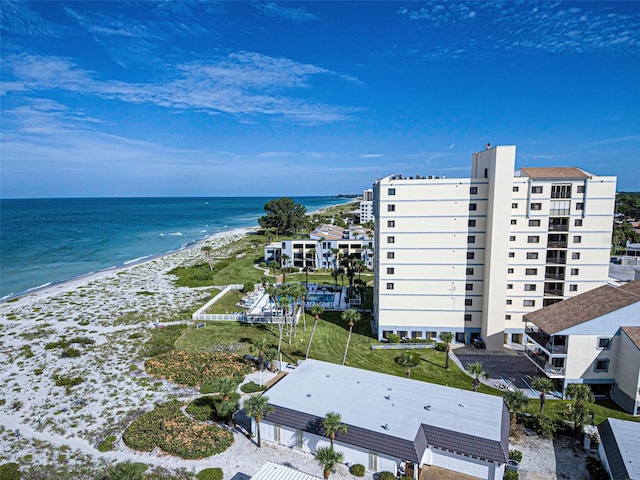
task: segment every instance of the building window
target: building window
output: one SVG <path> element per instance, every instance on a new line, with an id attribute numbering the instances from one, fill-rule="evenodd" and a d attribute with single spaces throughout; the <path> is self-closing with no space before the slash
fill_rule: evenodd
<path id="1" fill-rule="evenodd" d="M 536 285 L 534 284 L 525 284 L 524 286 L 524 290 L 527 291 L 536 291 Z"/>
<path id="2" fill-rule="evenodd" d="M 573 238 L 573 243 L 581 243 L 581 236 L 577 235 L 576 234 Z"/>
<path id="3" fill-rule="evenodd" d="M 466 257 L 469 260 L 471 260 L 475 258 L 475 252 L 467 252 Z"/>
<path id="4" fill-rule="evenodd" d="M 471 219 L 469 220 L 468 221 L 468 227 L 475 227 L 476 225 L 476 221 L 475 219 Z"/>
<path id="5" fill-rule="evenodd" d="M 474 273 L 474 269 L 472 268 L 466 268 L 466 275 L 473 275 Z"/>
<path id="6" fill-rule="evenodd" d="M 388 195 L 390 196 L 394 196 L 396 193 L 396 189 L 394 188 L 388 188 Z"/>
<path id="7" fill-rule="evenodd" d="M 473 289 L 473 284 L 469 283 L 465 284 L 465 290 L 468 291 L 472 291 Z"/>
<path id="8" fill-rule="evenodd" d="M 470 234 L 467 238 L 467 243 L 475 243 L 475 236 L 471 235 Z"/>
<path id="9" fill-rule="evenodd" d="M 510 314 L 506 314 L 505 316 L 505 320 L 511 320 L 511 316 Z"/>
<path id="10" fill-rule="evenodd" d="M 473 300 L 471 299 L 465 299 L 465 306 L 472 306 L 473 302 Z"/>
<path id="11" fill-rule="evenodd" d="M 516 241 L 516 237 L 515 235 L 511 235 L 509 238 L 510 241 Z"/>
<path id="12" fill-rule="evenodd" d="M 511 219 L 511 225 L 517 225 L 517 219 Z"/>
<path id="13" fill-rule="evenodd" d="M 507 273 L 510 274 L 514 273 L 514 269 L 512 268 L 508 268 Z"/>
<path id="14" fill-rule="evenodd" d="M 526 307 L 535 307 L 535 300 L 524 300 L 523 302 L 523 306 Z"/>
<path id="15" fill-rule="evenodd" d="M 513 284 L 507 284 L 507 289 L 513 289 Z"/>
<path id="16" fill-rule="evenodd" d="M 390 228 L 394 228 L 395 226 L 395 220 L 388 220 L 387 223 L 387 227 Z"/>
<path id="17" fill-rule="evenodd" d="M 580 252 L 573 252 L 572 255 L 572 259 L 575 260 L 579 260 L 580 258 Z"/>
<path id="18" fill-rule="evenodd" d="M 387 267 L 387 274 L 392 275 L 395 273 L 395 268 L 393 267 Z"/>
<path id="19" fill-rule="evenodd" d="M 576 203 L 576 211 L 577 209 L 579 211 L 584 210 L 584 204 L 583 202 L 580 202 Z"/>
<path id="20" fill-rule="evenodd" d="M 506 301 L 506 305 L 512 305 L 512 299 L 507 299 Z"/>
<path id="21" fill-rule="evenodd" d="M 304 434 L 302 430 L 300 430 L 296 429 L 296 448 L 301 449 L 303 448 L 304 444 Z"/>
<path id="22" fill-rule="evenodd" d="M 389 290 L 394 290 L 394 283 L 390 282 L 386 284 L 386 289 Z"/>
<path id="23" fill-rule="evenodd" d="M 574 276 L 579 275 L 579 269 L 577 268 L 572 268 L 571 271 L 571 275 Z"/>
<path id="24" fill-rule="evenodd" d="M 279 424 L 275 424 L 273 425 L 274 431 L 274 441 L 278 443 L 282 442 L 281 441 L 281 425 Z"/>
<path id="25" fill-rule="evenodd" d="M 518 204 L 516 201 L 515 203 L 512 203 L 511 207 L 513 208 L 511 209 L 516 209 L 518 208 Z"/>
<path id="26" fill-rule="evenodd" d="M 559 185 L 552 185 L 551 190 L 551 198 L 571 198 L 571 184 L 563 184 Z"/>
<path id="27" fill-rule="evenodd" d="M 477 187 L 473 186 L 471 187 L 470 188 L 470 194 L 477 194 L 478 191 Z"/>
<path id="28" fill-rule="evenodd" d="M 395 253 L 391 251 L 389 252 L 387 252 L 387 259 L 394 259 L 395 257 Z"/>
<path id="29" fill-rule="evenodd" d="M 477 209 L 477 204 L 474 203 L 470 203 L 469 206 L 469 211 L 476 211 Z"/>
<path id="30" fill-rule="evenodd" d="M 578 291 L 578 287 L 577 284 L 570 284 L 569 289 L 572 292 L 576 292 Z"/>
<path id="31" fill-rule="evenodd" d="M 539 194 L 543 193 L 543 187 L 541 186 L 533 186 L 531 191 L 532 191 L 533 194 Z"/>
<path id="32" fill-rule="evenodd" d="M 529 259 L 538 259 L 538 252 L 527 252 L 526 258 Z"/>
<path id="33" fill-rule="evenodd" d="M 513 186 L 513 192 L 517 192 L 519 191 L 519 187 L 517 186 Z"/>
<path id="34" fill-rule="evenodd" d="M 390 236 L 388 237 L 387 238 L 387 243 L 391 244 L 395 243 L 395 238 L 394 236 Z"/>
<path id="35" fill-rule="evenodd" d="M 387 211 L 390 212 L 395 212 L 395 204 L 389 204 L 387 207 Z"/>
<path id="36" fill-rule="evenodd" d="M 609 338 L 598 338 L 598 349 L 610 349 L 611 347 L 611 339 Z"/>
<path id="37" fill-rule="evenodd" d="M 583 219 L 575 219 L 574 224 L 576 226 L 583 226 Z"/>
<path id="38" fill-rule="evenodd" d="M 584 193 L 585 189 L 585 186 L 583 185 L 581 186 L 577 186 L 577 193 Z"/>
<path id="39" fill-rule="evenodd" d="M 464 317 L 464 321 L 469 322 L 473 321 L 472 320 L 472 315 L 470 314 L 465 314 Z"/>
<path id="40" fill-rule="evenodd" d="M 525 275 L 537 275 L 537 268 L 528 268 L 526 269 L 525 270 Z"/>
<path id="41" fill-rule="evenodd" d="M 609 359 L 603 359 L 601 360 L 596 360 L 594 371 L 597 372 L 608 372 L 609 366 Z"/>
<path id="42" fill-rule="evenodd" d="M 539 219 L 530 219 L 528 223 L 530 227 L 539 227 L 541 223 Z"/>
<path id="43" fill-rule="evenodd" d="M 370 451 L 369 453 L 368 470 L 374 472 L 378 471 L 378 455 L 376 452 Z"/>
<path id="44" fill-rule="evenodd" d="M 514 258 L 515 256 L 515 252 L 509 252 L 508 255 L 509 258 Z"/>
<path id="45" fill-rule="evenodd" d="M 531 206 L 531 210 L 537 211 L 541 210 L 541 203 L 532 203 Z"/>
<path id="46" fill-rule="evenodd" d="M 540 236 L 528 236 L 527 241 L 529 243 L 539 243 Z"/>

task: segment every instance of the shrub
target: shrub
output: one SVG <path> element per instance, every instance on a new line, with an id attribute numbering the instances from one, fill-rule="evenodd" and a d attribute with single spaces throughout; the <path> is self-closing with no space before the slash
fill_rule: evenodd
<path id="1" fill-rule="evenodd" d="M 11 404 L 11 408 L 14 410 L 19 410 L 22 408 L 23 404 L 23 402 L 17 399 L 14 399 Z"/>
<path id="2" fill-rule="evenodd" d="M 61 357 L 66 358 L 74 358 L 78 357 L 82 354 L 79 350 L 72 347 L 67 347 L 62 351 L 61 356 Z"/>
<path id="3" fill-rule="evenodd" d="M 414 351 L 407 351 L 402 353 L 402 354 L 395 358 L 395 362 L 399 365 L 405 367 L 411 367 L 409 368 L 415 367 L 419 365 L 421 360 L 419 353 Z"/>
<path id="4" fill-rule="evenodd" d="M 142 463 L 135 463 L 128 460 L 123 462 L 121 462 L 108 469 L 107 480 L 143 480 L 143 473 L 147 470 L 148 466 Z"/>
<path id="5" fill-rule="evenodd" d="M 379 475 L 379 480 L 396 480 L 396 477 L 392 472 L 388 471 L 382 471 Z"/>
<path id="6" fill-rule="evenodd" d="M 389 335 L 388 338 L 389 343 L 400 343 L 401 341 L 400 337 L 396 334 L 393 333 Z"/>
<path id="7" fill-rule="evenodd" d="M 197 474 L 196 479 L 199 480 L 223 480 L 223 472 L 221 468 L 208 468 L 203 470 L 202 470 Z"/>
<path id="8" fill-rule="evenodd" d="M 435 350 L 442 352 L 445 352 L 446 350 L 446 344 L 442 342 L 439 342 L 435 344 Z"/>
<path id="9" fill-rule="evenodd" d="M 263 262 L 260 262 L 259 266 L 263 268 L 267 268 L 268 266 L 266 262 L 262 261 Z"/>
<path id="10" fill-rule="evenodd" d="M 255 288 L 254 283 L 250 282 L 245 282 L 243 286 L 242 291 L 244 293 L 248 293 L 253 292 L 254 288 Z"/>
<path id="11" fill-rule="evenodd" d="M 20 476 L 19 465 L 16 463 L 6 463 L 1 465 L 0 466 L 0 479 L 5 480 L 20 480 L 21 474 Z"/>
<path id="12" fill-rule="evenodd" d="M 517 480 L 519 479 L 519 475 L 518 472 L 511 470 L 506 470 L 503 477 L 503 480 Z"/>
<path id="13" fill-rule="evenodd" d="M 263 391 L 267 388 L 265 386 L 261 386 L 252 381 L 251 381 L 244 384 L 240 387 L 242 392 L 247 393 L 253 393 Z"/>
<path id="14" fill-rule="evenodd" d="M 510 450 L 509 453 L 509 459 L 519 462 L 522 460 L 523 455 L 521 451 L 517 450 Z"/>
<path id="15" fill-rule="evenodd" d="M 556 423 L 549 417 L 543 414 L 538 414 L 533 416 L 533 423 L 532 427 L 537 434 L 545 437 L 552 438 L 557 429 Z"/>
<path id="16" fill-rule="evenodd" d="M 607 480 L 609 477 L 602 463 L 598 458 L 590 456 L 586 458 L 586 467 L 589 474 L 591 480 Z"/>
<path id="17" fill-rule="evenodd" d="M 70 393 L 72 387 L 78 385 L 84 381 L 81 377 L 70 377 L 68 376 L 55 374 L 53 377 L 56 386 L 65 386 L 67 393 Z"/>
<path id="18" fill-rule="evenodd" d="M 166 403 L 157 405 L 153 411 L 144 414 L 129 425 L 122 436 L 126 445 L 133 449 L 145 452 L 149 452 L 158 447 L 165 453 L 187 459 L 202 459 L 223 452 L 233 444 L 233 434 L 214 425 L 201 424 L 185 416 L 181 410 L 181 404 L 176 399 Z"/>
<path id="19" fill-rule="evenodd" d="M 103 442 L 99 444 L 97 448 L 100 452 L 104 452 L 108 451 L 113 450 L 113 444 L 116 440 L 116 437 L 112 435 L 108 435 Z"/>
<path id="20" fill-rule="evenodd" d="M 355 476 L 360 477 L 364 476 L 365 472 L 365 466 L 361 464 L 354 464 L 350 469 L 350 473 L 354 475 Z"/>

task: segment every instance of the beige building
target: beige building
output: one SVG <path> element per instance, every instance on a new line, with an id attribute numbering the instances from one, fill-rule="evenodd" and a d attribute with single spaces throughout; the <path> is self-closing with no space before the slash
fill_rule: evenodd
<path id="1" fill-rule="evenodd" d="M 374 313 L 379 339 L 395 333 L 402 337 L 438 338 L 440 332 L 449 331 L 455 333 L 455 341 L 469 343 L 479 336 L 488 349 L 500 349 L 504 342 L 523 342 L 524 314 L 607 283 L 610 246 L 615 197 L 616 177 L 598 177 L 577 167 L 515 168 L 515 146 L 500 146 L 472 154 L 471 178 L 456 178 L 391 175 L 374 182 L 375 256 Z"/>
<path id="2" fill-rule="evenodd" d="M 370 221 L 374 221 L 373 208 L 373 189 L 368 189 L 363 191 L 363 197 L 360 203 L 360 223 L 365 223 Z"/>
<path id="3" fill-rule="evenodd" d="M 547 376 L 555 381 L 563 392 L 570 383 L 588 383 L 596 394 L 610 395 L 623 409 L 635 415 L 640 415 L 640 279 L 617 288 L 606 285 L 526 315 L 525 351 Z"/>

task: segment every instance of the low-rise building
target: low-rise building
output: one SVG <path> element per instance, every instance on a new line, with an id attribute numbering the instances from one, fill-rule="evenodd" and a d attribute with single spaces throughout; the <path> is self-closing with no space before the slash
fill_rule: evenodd
<path id="1" fill-rule="evenodd" d="M 525 351 L 530 356 L 549 378 L 556 380 L 563 392 L 570 383 L 585 383 L 590 385 L 596 394 L 610 395 L 622 408 L 635 415 L 640 415 L 640 279 L 617 288 L 606 285 L 526 315 Z"/>
<path id="2" fill-rule="evenodd" d="M 369 472 L 390 471 L 394 473 L 401 471 L 417 479 L 423 470 L 456 472 L 476 478 L 502 480 L 508 458 L 509 436 L 509 413 L 502 398 L 389 375 L 308 359 L 301 363 L 267 392 L 269 403 L 275 410 L 260 422 L 261 439 L 314 454 L 318 447 L 331 445 L 321 429 L 321 421 L 330 411 L 340 414 L 348 432 L 336 434 L 334 448 L 344 454 L 346 463 L 364 465 Z"/>
<path id="3" fill-rule="evenodd" d="M 597 426 L 600 439 L 600 443 L 598 451 L 605 468 L 612 480 L 640 480 L 640 423 L 609 418 Z"/>

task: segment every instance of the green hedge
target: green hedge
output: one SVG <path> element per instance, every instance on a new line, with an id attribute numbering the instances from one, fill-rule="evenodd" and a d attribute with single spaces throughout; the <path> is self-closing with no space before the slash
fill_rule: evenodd
<path id="1" fill-rule="evenodd" d="M 223 472 L 221 468 L 208 468 L 199 472 L 196 477 L 197 480 L 223 480 Z"/>
<path id="2" fill-rule="evenodd" d="M 266 389 L 265 385 L 261 386 L 252 381 L 251 381 L 244 384 L 242 384 L 240 388 L 242 392 L 247 393 L 254 393 L 262 391 Z"/>
<path id="3" fill-rule="evenodd" d="M 365 466 L 361 464 L 353 464 L 350 469 L 350 473 L 354 475 L 354 476 L 361 477 L 365 475 Z"/>
<path id="4" fill-rule="evenodd" d="M 19 469 L 19 465 L 16 463 L 7 463 L 0 465 L 0 480 L 20 480 L 21 477 Z"/>
<path id="5" fill-rule="evenodd" d="M 223 452 L 233 444 L 233 434 L 214 425 L 202 424 L 186 417 L 180 409 L 181 405 L 176 399 L 166 403 L 157 405 L 153 411 L 145 414 L 134 421 L 124 432 L 123 439 L 126 445 L 133 449 L 145 452 L 150 452 L 156 447 L 169 454 L 186 459 L 201 459 Z"/>
<path id="6" fill-rule="evenodd" d="M 392 472 L 388 471 L 384 471 L 382 472 L 381 472 L 378 478 L 380 479 L 378 480 L 396 480 L 396 477 Z"/>

